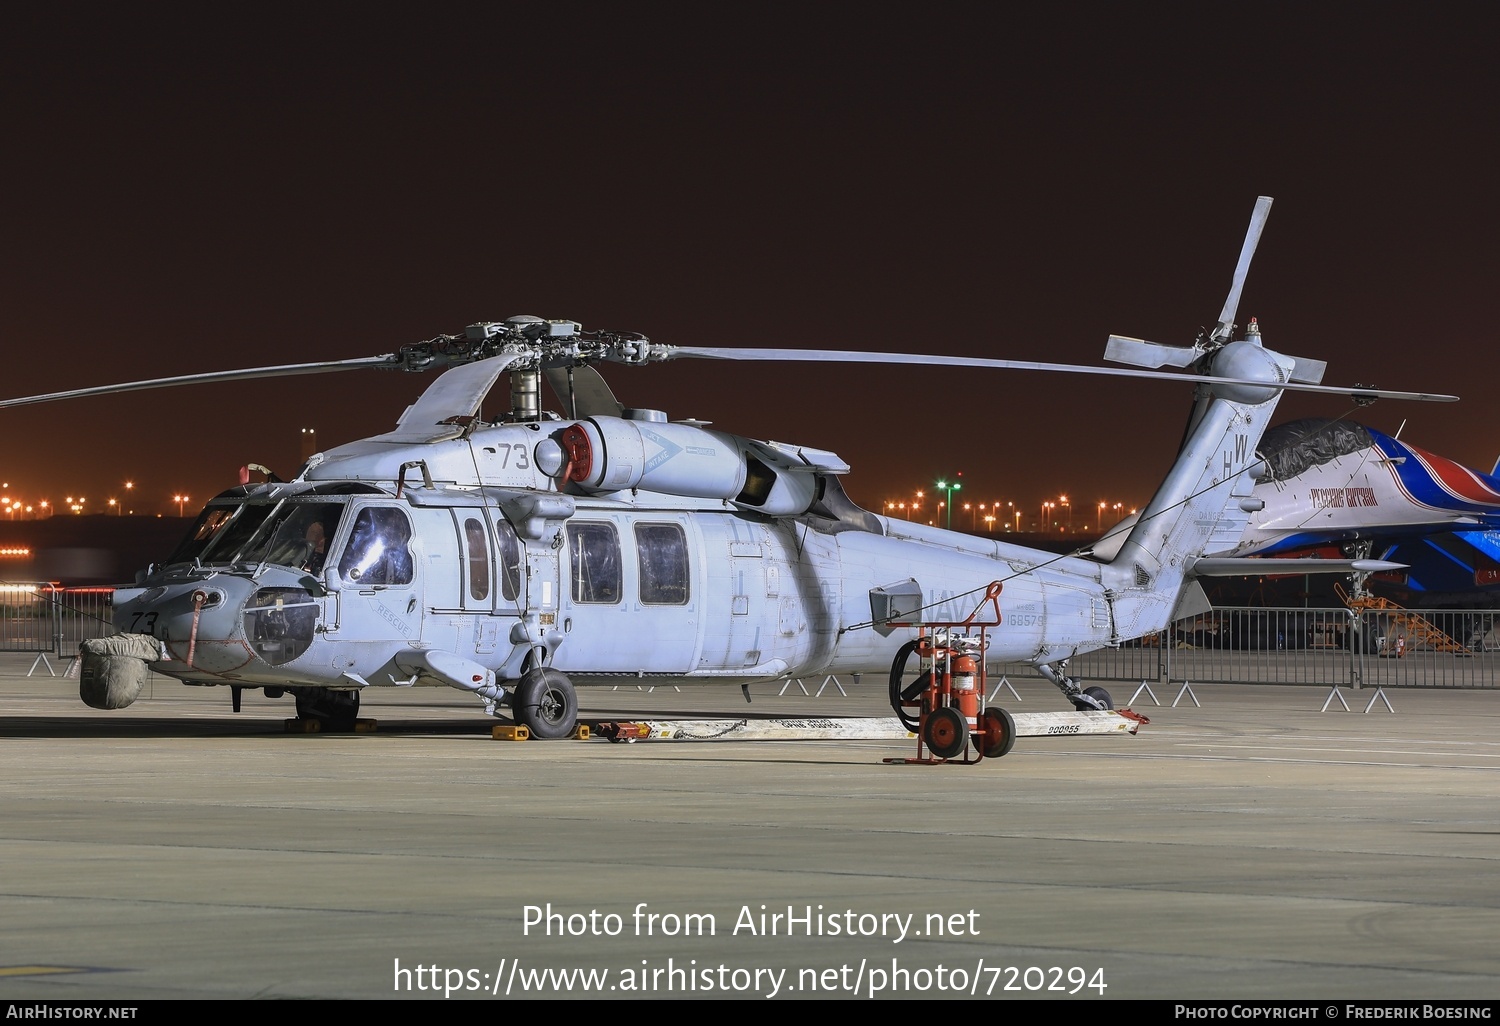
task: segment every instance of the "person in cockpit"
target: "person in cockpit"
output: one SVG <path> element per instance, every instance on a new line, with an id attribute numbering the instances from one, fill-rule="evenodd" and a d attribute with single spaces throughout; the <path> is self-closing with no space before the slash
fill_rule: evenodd
<path id="1" fill-rule="evenodd" d="M 325 529 L 321 521 L 313 520 L 306 528 L 305 538 L 307 553 L 301 563 L 300 568 L 315 576 L 321 572 L 326 555 L 327 538 Z"/>

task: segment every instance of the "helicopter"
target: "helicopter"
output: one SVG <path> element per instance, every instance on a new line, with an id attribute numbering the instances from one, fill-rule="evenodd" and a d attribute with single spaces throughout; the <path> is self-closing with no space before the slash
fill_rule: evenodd
<path id="1" fill-rule="evenodd" d="M 209 500 L 177 550 L 114 593 L 114 626 L 139 664 L 194 685 L 227 685 L 294 697 L 299 717 L 350 730 L 363 692 L 376 687 L 439 686 L 470 693 L 491 716 L 508 714 L 539 738 L 565 738 L 576 730 L 579 686 L 749 684 L 823 674 L 894 671 L 922 624 L 962 622 L 990 595 L 999 615 L 984 660 L 1033 663 L 1080 710 L 1111 708 L 1109 694 L 1068 674 L 1069 658 L 1156 632 L 1202 600 L 1197 577 L 1244 572 L 1246 560 L 1203 556 L 1240 538 L 1255 507 L 1253 484 L 1268 473 L 1258 445 L 1282 393 L 1289 388 L 1352 397 L 1451 400 L 1453 396 L 1322 386 L 1323 364 L 1265 349 L 1255 324 L 1236 340 L 1234 318 L 1248 267 L 1272 201 L 1259 198 L 1219 322 L 1189 349 L 1111 335 L 1107 356 L 1145 368 L 1105 368 L 920 354 L 672 346 L 630 332 L 586 331 L 575 321 L 524 316 L 474 324 L 383 356 L 163 378 L 3 401 L 0 406 L 205 382 L 374 368 L 443 371 L 388 431 L 314 454 L 291 480 L 241 484 Z M 746 438 L 619 403 L 595 366 L 685 359 L 887 363 L 1104 374 L 1192 381 L 1198 392 L 1192 420 L 1173 467 L 1130 531 L 1107 558 L 1085 549 L 1064 556 L 881 516 L 856 506 L 840 483 L 850 466 L 826 448 Z M 495 421 L 480 417 L 481 404 L 503 374 L 509 377 L 510 411 Z M 93 705 L 118 708 L 136 697 L 127 688 L 94 696 Z M 542 409 L 543 379 L 561 400 L 562 413 Z"/>

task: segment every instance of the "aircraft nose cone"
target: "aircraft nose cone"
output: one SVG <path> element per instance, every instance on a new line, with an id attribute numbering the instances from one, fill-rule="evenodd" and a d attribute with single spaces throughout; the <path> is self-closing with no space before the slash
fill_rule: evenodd
<path id="1" fill-rule="evenodd" d="M 122 632 L 151 634 L 165 641 L 172 663 L 182 664 L 178 667 L 213 674 L 242 672 L 252 655 L 270 666 L 279 666 L 300 656 L 311 645 L 322 613 L 320 597 L 310 589 L 318 586 L 309 577 L 272 568 L 256 579 L 222 573 L 203 580 L 179 582 L 117 594 L 115 625 Z"/>
<path id="2" fill-rule="evenodd" d="M 211 672 L 221 672 L 245 661 L 244 646 L 237 640 L 239 612 L 252 590 L 250 582 L 227 575 L 215 575 L 206 579 L 181 581 L 140 589 L 122 589 L 116 592 L 114 618 L 116 628 L 122 632 L 151 635 L 164 642 L 169 654 L 168 662 Z"/>

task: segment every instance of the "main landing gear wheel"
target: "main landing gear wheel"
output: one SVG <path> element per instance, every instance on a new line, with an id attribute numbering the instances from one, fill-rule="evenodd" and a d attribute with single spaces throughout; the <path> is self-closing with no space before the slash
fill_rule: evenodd
<path id="1" fill-rule="evenodd" d="M 1112 699 L 1108 691 L 1100 687 L 1093 686 L 1083 689 L 1080 696 L 1074 699 L 1075 708 L 1079 711 L 1096 711 L 1113 709 Z"/>
<path id="2" fill-rule="evenodd" d="M 523 674 L 515 689 L 512 707 L 517 721 L 528 728 L 532 736 L 541 739 L 562 739 L 570 736 L 575 729 L 578 709 L 576 693 L 569 679 L 561 672 L 549 667 L 537 667 Z"/>
<path id="3" fill-rule="evenodd" d="M 993 707 L 985 709 L 980 721 L 985 733 L 980 745 L 980 752 L 984 758 L 998 758 L 1008 753 L 1014 745 L 1016 736 L 1016 727 L 1013 717 L 1004 709 Z"/>
<path id="4" fill-rule="evenodd" d="M 360 692 L 322 688 L 299 688 L 294 691 L 297 715 L 299 719 L 319 721 L 322 731 L 335 732 L 350 732 L 354 731 L 360 702 Z"/>
<path id="5" fill-rule="evenodd" d="M 962 754 L 969 740 L 968 726 L 962 714 L 954 707 L 940 707 L 928 713 L 923 729 L 923 739 L 932 754 L 942 759 L 953 759 Z"/>

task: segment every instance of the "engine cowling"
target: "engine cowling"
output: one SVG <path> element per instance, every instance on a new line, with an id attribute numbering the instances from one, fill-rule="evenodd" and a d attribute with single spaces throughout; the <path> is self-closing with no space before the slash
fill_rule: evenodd
<path id="1" fill-rule="evenodd" d="M 596 417 L 570 424 L 550 440 L 562 450 L 549 460 L 537 459 L 560 484 L 597 494 L 637 488 L 671 495 L 722 500 L 769 515 L 795 515 L 805 512 L 817 498 L 816 467 L 799 458 L 793 451 L 688 424 Z"/>

